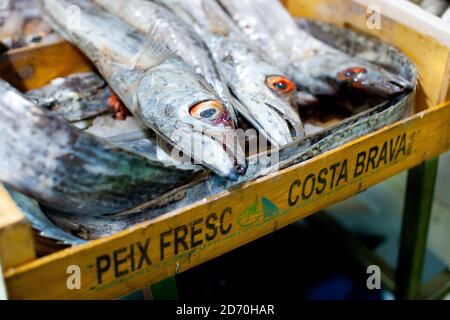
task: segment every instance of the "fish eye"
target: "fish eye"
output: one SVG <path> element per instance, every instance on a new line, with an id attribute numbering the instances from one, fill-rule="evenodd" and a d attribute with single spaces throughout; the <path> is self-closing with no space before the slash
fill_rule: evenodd
<path id="1" fill-rule="evenodd" d="M 359 76 L 367 73 L 367 71 L 365 68 L 357 67 L 352 67 L 354 68 L 350 68 L 343 71 L 338 74 L 338 79 L 341 81 L 346 81 L 350 80 L 355 81 L 359 80 L 356 78 Z"/>
<path id="2" fill-rule="evenodd" d="M 274 75 L 276 76 L 271 76 L 267 77 L 266 82 L 267 85 L 273 90 L 279 93 L 287 94 L 295 90 L 296 88 L 295 84 L 284 76 L 280 76 Z"/>
<path id="3" fill-rule="evenodd" d="M 207 100 L 209 101 L 204 101 L 194 105 L 190 108 L 189 112 L 192 117 L 202 120 L 214 120 L 218 118 L 223 112 L 224 111 L 224 107 L 221 102 L 220 102 L 216 100 Z"/>

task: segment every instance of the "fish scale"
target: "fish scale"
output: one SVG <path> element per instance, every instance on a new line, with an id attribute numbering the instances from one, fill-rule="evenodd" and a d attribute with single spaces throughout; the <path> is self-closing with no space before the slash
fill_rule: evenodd
<path id="1" fill-rule="evenodd" d="M 0 80 L 0 126 L 3 133 L 0 139 L 0 181 L 20 192 L 33 197 L 46 206 L 66 213 L 93 216 L 115 213 L 128 209 L 154 198 L 189 180 L 193 177 L 192 171 L 178 169 L 175 165 L 166 165 L 162 162 L 153 161 L 146 157 L 115 146 L 104 140 L 80 131 L 58 116 L 36 106 L 15 89 L 5 82 Z"/>
<path id="2" fill-rule="evenodd" d="M 223 100 L 230 104 L 230 110 L 235 110 L 229 101 L 233 99 L 220 72 L 213 62 L 212 55 L 202 40 L 189 25 L 179 19 L 171 12 L 165 8 L 156 4 L 143 0 L 116 0 L 112 2 L 107 0 L 94 0 L 94 2 L 100 5 L 115 15 L 119 17 L 135 28 L 144 33 L 153 32 L 152 28 L 158 29 L 160 33 L 171 40 L 166 41 L 169 48 L 195 69 L 198 74 L 202 75 L 205 79 L 214 89 Z M 235 114 L 231 116 L 236 120 Z"/>
<path id="3" fill-rule="evenodd" d="M 273 147 L 280 147 L 305 136 L 303 124 L 298 113 L 298 97 L 295 90 L 284 93 L 277 92 L 267 85 L 267 79 L 272 76 L 277 76 L 290 82 L 282 69 L 268 60 L 263 52 L 254 46 L 250 45 L 233 22 L 216 2 L 212 0 L 194 0 L 190 1 L 176 0 L 155 0 L 154 2 L 164 5 L 187 23 L 193 26 L 195 30 L 202 38 L 212 52 L 217 65 L 219 65 L 233 94 L 241 103 L 241 108 L 237 107 L 239 113 L 270 141 Z"/>
<path id="4" fill-rule="evenodd" d="M 236 180 L 238 175 L 245 171 L 245 155 L 239 146 L 228 146 L 237 141 L 232 121 L 217 124 L 211 120 L 190 115 L 192 107 L 210 102 L 214 102 L 218 117 L 224 114 L 232 115 L 233 111 L 223 104 L 212 87 L 187 64 L 167 48 L 167 42 L 163 41 L 166 36 L 157 28 L 151 28 L 152 32 L 145 35 L 89 1 L 73 0 L 39 0 L 44 15 L 56 30 L 68 40 L 80 48 L 95 65 L 110 86 L 134 115 L 172 144 L 194 159 L 220 176 Z"/>

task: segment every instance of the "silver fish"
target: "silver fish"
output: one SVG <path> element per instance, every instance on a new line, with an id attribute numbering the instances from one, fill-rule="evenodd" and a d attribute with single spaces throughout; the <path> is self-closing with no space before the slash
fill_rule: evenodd
<path id="1" fill-rule="evenodd" d="M 177 17 L 170 11 L 166 8 L 157 4 L 144 0 L 117 0 L 113 1 L 105 0 L 94 0 L 94 2 L 100 5 L 115 15 L 119 17 L 141 32 L 145 33 L 154 32 L 156 27 L 158 33 L 164 34 L 169 40 L 166 42 L 170 50 L 182 58 L 185 62 L 193 67 L 197 73 L 204 77 L 226 104 L 230 104 L 229 109 L 230 111 L 234 110 L 233 103 L 238 103 L 233 98 L 225 81 L 221 73 L 216 66 L 211 53 L 208 48 L 192 27 Z M 236 120 L 236 116 L 232 113 L 232 117 Z"/>
<path id="2" fill-rule="evenodd" d="M 66 213 L 82 215 L 99 215 L 116 213 L 131 208 L 155 198 L 193 178 L 195 173 L 177 168 L 175 165 L 168 165 L 115 146 L 108 142 L 78 130 L 67 122 L 54 114 L 38 107 L 28 100 L 19 92 L 4 81 L 0 80 L 0 128 L 2 132 L 0 139 L 0 181 L 8 186 L 37 200 L 44 205 Z"/>
<path id="3" fill-rule="evenodd" d="M 178 161 L 170 156 L 172 147 L 160 138 L 147 126 L 132 115 L 123 120 L 118 120 L 110 114 L 101 115 L 111 108 L 106 101 L 111 94 L 111 91 L 103 79 L 93 72 L 74 74 L 66 78 L 57 78 L 48 85 L 28 92 L 25 96 L 39 106 L 73 123 L 72 124 L 85 132 L 106 140 L 119 147 L 144 155 L 154 161 L 161 162 L 167 165 L 174 165 L 181 169 L 193 171 L 200 171 L 201 167 L 192 165 L 186 162 Z M 79 121 L 83 119 L 95 117 L 89 121 Z M 86 124 L 86 128 L 80 128 L 80 124 Z"/>
<path id="4" fill-rule="evenodd" d="M 27 92 L 26 96 L 31 100 L 41 107 L 51 111 L 71 122 L 83 120 L 96 116 L 111 109 L 108 103 L 108 98 L 113 94 L 102 78 L 92 71 L 87 73 L 80 73 L 71 75 L 65 78 L 58 78 L 53 80 L 50 84 L 38 89 Z"/>
<path id="5" fill-rule="evenodd" d="M 298 98 L 295 86 L 279 67 L 268 61 L 263 53 L 249 44 L 247 40 L 243 37 L 232 21 L 214 0 L 194 0 L 190 1 L 176 0 L 156 0 L 166 6 L 186 22 L 192 25 L 208 46 L 213 54 L 217 64 L 220 66 L 233 94 L 241 101 L 241 108 L 237 110 L 245 118 L 276 147 L 285 145 L 305 135 L 303 125 L 298 113 Z"/>
<path id="6" fill-rule="evenodd" d="M 201 171 L 201 167 L 190 164 L 187 158 L 185 162 L 171 157 L 172 152 L 171 145 L 162 139 L 143 123 L 134 117 L 128 117 L 124 120 L 118 120 L 108 115 L 101 115 L 94 119 L 91 126 L 85 130 L 85 132 L 106 140 L 115 145 L 131 151 L 145 156 L 154 161 L 163 163 L 166 165 L 173 165 L 180 169 L 192 171 Z"/>
<path id="7" fill-rule="evenodd" d="M 365 61 L 350 56 L 316 39 L 298 28 L 294 20 L 278 0 L 218 0 L 247 35 L 249 39 L 262 48 L 268 47 L 267 54 L 271 55 L 274 61 L 291 63 L 289 74 L 299 87 L 317 97 L 334 97 L 339 99 L 343 104 L 358 105 L 360 98 L 385 99 L 400 94 L 412 91 L 414 85 L 408 81 L 381 68 Z"/>
<path id="8" fill-rule="evenodd" d="M 104 78 L 133 114 L 183 152 L 219 175 L 234 180 L 246 171 L 245 156 L 240 146 L 235 143 L 236 137 L 232 113 L 222 102 L 209 84 L 181 59 L 167 50 L 165 35 L 156 27 L 146 36 L 131 27 L 121 20 L 88 1 L 76 0 L 39 0 L 43 12 L 55 30 L 77 46 L 93 61 Z M 67 23 L 74 20 L 74 11 L 79 23 Z"/>
<path id="9" fill-rule="evenodd" d="M 56 224 L 78 235 L 83 225 L 81 237 L 88 239 L 102 237 L 127 228 L 137 223 L 147 221 L 176 210 L 180 210 L 214 195 L 236 187 L 242 182 L 246 182 L 312 158 L 324 152 L 384 127 L 388 124 L 401 119 L 410 114 L 414 99 L 414 94 L 408 94 L 382 104 L 365 112 L 353 116 L 321 132 L 297 141 L 279 150 L 279 158 L 270 160 L 263 157 L 249 158 L 249 167 L 245 176 L 241 177 L 239 182 L 226 181 L 217 177 L 198 181 L 175 190 L 164 199 L 147 203 L 126 212 L 113 216 L 95 218 L 76 216 L 66 216 L 54 213 L 51 217 Z M 347 53 L 364 59 L 370 57 L 370 61 L 381 65 L 415 84 L 417 77 L 417 71 L 409 59 L 394 48 L 373 38 L 369 38 L 346 29 L 341 29 L 334 26 L 308 22 L 311 26 L 305 27 L 304 23 L 299 24 L 306 30 L 313 30 L 313 35 L 325 42 L 337 47 Z"/>

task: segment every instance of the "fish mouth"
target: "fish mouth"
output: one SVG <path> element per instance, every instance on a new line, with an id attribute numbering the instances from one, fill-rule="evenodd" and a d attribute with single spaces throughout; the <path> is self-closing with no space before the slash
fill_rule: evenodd
<path id="1" fill-rule="evenodd" d="M 288 135 L 286 131 L 283 135 L 287 138 L 286 139 L 282 144 L 278 144 L 278 146 L 283 146 L 281 145 L 287 144 L 297 139 L 305 136 L 305 132 L 300 120 L 292 119 L 288 115 L 284 114 L 277 108 L 273 105 L 271 103 L 265 102 L 265 104 L 277 114 L 281 120 L 282 121 L 284 121 L 287 127 L 289 133 Z"/>
<path id="2" fill-rule="evenodd" d="M 272 99 L 267 99 L 267 97 L 258 97 L 255 95 L 246 94 L 246 92 L 241 92 L 233 95 L 240 98 L 239 102 L 236 107 L 240 114 L 253 126 L 256 131 L 264 136 L 266 140 L 270 142 L 272 148 L 277 148 L 290 143 L 296 139 L 304 136 L 303 126 L 300 117 L 294 108 L 290 104 Z M 282 112 L 283 109 L 286 109 L 286 113 Z"/>
<path id="3" fill-rule="evenodd" d="M 236 168 L 237 173 L 240 175 L 245 175 L 247 171 L 248 167 L 247 165 L 236 165 L 235 170 Z"/>
<path id="4" fill-rule="evenodd" d="M 339 68 L 338 72 L 333 71 L 333 80 L 336 84 L 338 90 L 349 91 L 355 93 L 359 92 L 370 96 L 373 98 L 377 97 L 382 98 L 389 98 L 408 93 L 414 90 L 415 85 L 397 73 L 394 73 L 379 66 L 362 63 L 358 63 L 357 65 L 348 63 Z"/>
<path id="5" fill-rule="evenodd" d="M 204 165 L 220 176 L 224 177 L 232 181 L 238 181 L 240 176 L 242 176 L 246 174 L 248 168 L 245 155 L 237 136 L 234 128 L 230 128 L 225 131 L 209 131 L 203 132 L 203 140 L 208 144 L 207 148 L 211 148 L 211 151 L 218 160 L 212 163 L 206 163 L 206 159 L 202 159 L 202 162 L 205 162 Z"/>
<path id="6" fill-rule="evenodd" d="M 379 99 L 389 99 L 404 95 L 410 93 L 414 90 L 415 86 L 410 82 L 406 80 L 399 77 L 389 77 L 389 79 L 381 80 L 368 81 L 364 83 L 351 83 L 347 84 L 347 93 L 350 93 L 353 98 L 357 97 L 361 98 L 365 96 L 368 97 L 366 99 L 372 98 Z M 344 87 L 344 93 L 346 90 Z"/>
<path id="7" fill-rule="evenodd" d="M 299 116 L 297 121 L 283 113 L 271 103 L 251 101 L 247 103 L 247 106 L 252 106 L 252 108 L 240 113 L 255 127 L 255 129 L 268 140 L 273 148 L 278 148 L 292 142 L 296 139 L 304 136 L 303 127 Z M 258 112 L 251 111 L 251 109 L 258 110 Z"/>
<path id="8" fill-rule="evenodd" d="M 248 165 L 246 161 L 245 156 L 240 146 L 238 141 L 237 145 L 232 147 L 233 148 L 237 148 L 237 151 L 233 152 L 234 151 L 229 149 L 231 148 L 225 144 L 223 144 L 223 149 L 226 151 L 230 158 L 233 162 L 234 166 L 226 176 L 227 179 L 231 181 L 238 181 L 240 176 L 244 176 L 247 173 Z"/>
<path id="9" fill-rule="evenodd" d="M 410 82 L 406 80 L 399 78 L 397 79 L 392 79 L 383 81 L 383 87 L 387 92 L 388 96 L 393 96 L 397 95 L 406 94 L 412 92 L 414 89 L 414 85 Z"/>
<path id="10" fill-rule="evenodd" d="M 247 165 L 236 165 L 230 172 L 226 177 L 228 180 L 233 181 L 238 181 L 241 176 L 244 176 L 247 171 Z"/>
<path id="11" fill-rule="evenodd" d="M 366 79 L 362 83 L 362 89 L 375 96 L 385 97 L 388 98 L 409 93 L 413 91 L 415 87 L 413 83 L 409 81 L 398 75 L 393 74 L 389 72 L 381 72 L 377 74 L 369 74 Z M 358 87 L 357 83 L 354 84 Z"/>

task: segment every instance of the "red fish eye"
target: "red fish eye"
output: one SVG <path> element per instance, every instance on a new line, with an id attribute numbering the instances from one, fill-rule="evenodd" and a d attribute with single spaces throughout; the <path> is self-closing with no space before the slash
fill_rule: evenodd
<path id="1" fill-rule="evenodd" d="M 278 92 L 286 94 L 291 92 L 295 90 L 296 88 L 294 83 L 285 77 L 281 76 L 268 76 L 266 80 L 266 84 L 273 90 Z"/>
<path id="2" fill-rule="evenodd" d="M 361 74 L 365 74 L 367 71 L 366 69 L 359 67 L 352 67 L 354 68 L 350 68 L 343 71 L 338 74 L 338 78 L 340 81 L 353 80 L 354 80 L 354 78 Z"/>
<path id="3" fill-rule="evenodd" d="M 209 101 L 204 101 L 194 105 L 190 108 L 189 112 L 191 116 L 198 119 L 211 120 L 211 121 L 217 119 L 223 112 L 224 111 L 224 107 L 221 102 L 220 102 L 216 100 L 207 100 Z"/>

